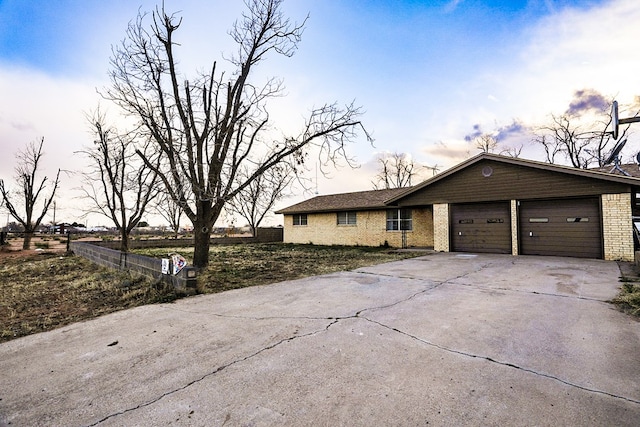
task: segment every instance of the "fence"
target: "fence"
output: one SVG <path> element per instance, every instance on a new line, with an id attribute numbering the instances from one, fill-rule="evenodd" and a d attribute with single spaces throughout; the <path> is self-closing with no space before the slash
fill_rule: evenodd
<path id="1" fill-rule="evenodd" d="M 122 252 L 118 250 L 120 242 L 116 241 L 96 241 L 88 242 L 70 241 L 69 246 L 71 251 L 100 265 L 123 270 L 126 269 L 155 278 L 171 285 L 178 289 L 195 289 L 197 284 L 197 269 L 193 267 L 185 267 L 176 274 L 172 274 L 173 264 L 172 259 L 166 259 L 163 267 L 163 260 L 146 256 Z M 270 243 L 283 241 L 283 228 L 259 228 L 255 237 L 215 237 L 211 239 L 211 244 Z M 156 247 L 193 247 L 194 239 L 190 239 L 164 239 L 130 240 L 129 247 L 133 249 Z"/>
<path id="2" fill-rule="evenodd" d="M 165 260 L 163 266 L 163 260 L 146 256 L 123 252 L 119 251 L 120 241 L 77 241 L 71 240 L 71 234 L 66 234 L 57 239 L 62 245 L 66 245 L 66 250 L 88 259 L 97 264 L 111 268 L 132 271 L 155 278 L 171 285 L 178 289 L 195 289 L 197 281 L 197 269 L 193 267 L 184 267 L 176 274 L 172 274 L 173 268 L 173 263 L 172 259 Z M 211 244 L 271 243 L 272 242 L 283 242 L 283 228 L 259 228 L 255 237 L 211 237 Z M 194 238 L 186 238 L 182 239 L 160 239 L 130 240 L 129 245 L 130 249 L 136 249 L 158 247 L 192 247 L 194 243 Z M 3 232 L 0 237 L 3 243 L 7 240 L 7 234 Z M 45 235 L 39 235 L 50 239 L 52 235 Z M 9 233 L 19 236 L 23 233 Z"/>
<path id="3" fill-rule="evenodd" d="M 70 248 L 76 255 L 81 256 L 97 264 L 111 268 L 123 270 L 128 270 L 152 277 L 172 285 L 177 289 L 195 289 L 197 282 L 197 269 L 193 267 L 184 267 L 176 274 L 171 274 L 173 267 L 172 262 L 170 259 L 163 270 L 163 260 L 156 258 L 124 252 L 97 245 L 93 242 L 85 242 L 71 241 Z"/>
<path id="4" fill-rule="evenodd" d="M 262 243 L 283 242 L 283 229 L 278 227 L 273 228 L 258 228 L 256 236 L 222 237 L 218 237 L 212 236 L 210 240 L 211 245 L 222 245 L 250 243 Z M 193 247 L 194 243 L 194 238 L 181 238 L 177 239 L 130 239 L 128 248 L 133 249 L 159 248 L 168 247 Z M 93 244 L 114 249 L 119 249 L 120 245 L 119 241 L 112 240 L 112 241 L 107 240 L 105 241 L 98 241 L 92 242 Z"/>

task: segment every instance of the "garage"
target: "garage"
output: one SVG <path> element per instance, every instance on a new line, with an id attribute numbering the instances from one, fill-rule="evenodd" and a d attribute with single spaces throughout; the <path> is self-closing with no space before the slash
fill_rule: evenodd
<path id="1" fill-rule="evenodd" d="M 504 253 L 508 255 L 512 252 L 510 202 L 494 202 L 492 203 L 457 204 L 451 206 L 451 234 L 452 251 L 464 252 Z"/>
<path id="2" fill-rule="evenodd" d="M 581 198 L 579 199 L 570 199 L 523 201 L 519 202 L 519 231 L 520 253 L 524 255 L 537 255 L 564 256 L 586 258 L 603 258 L 603 245 L 600 206 L 599 198 Z"/>

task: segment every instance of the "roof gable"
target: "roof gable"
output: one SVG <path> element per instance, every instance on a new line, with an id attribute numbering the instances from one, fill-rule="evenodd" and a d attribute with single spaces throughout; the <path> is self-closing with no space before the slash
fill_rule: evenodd
<path id="1" fill-rule="evenodd" d="M 481 202 L 481 201 L 583 196 L 629 191 L 629 187 L 640 186 L 640 179 L 590 170 L 586 170 L 484 153 L 468 160 L 388 200 L 387 204 L 395 204 L 403 206 L 439 203 Z"/>

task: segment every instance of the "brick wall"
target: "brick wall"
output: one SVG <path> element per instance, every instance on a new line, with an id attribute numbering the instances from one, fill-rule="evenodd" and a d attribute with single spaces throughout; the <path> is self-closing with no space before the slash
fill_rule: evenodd
<path id="1" fill-rule="evenodd" d="M 434 250 L 444 252 L 449 252 L 450 249 L 449 244 L 449 204 L 433 204 L 433 217 L 434 239 Z"/>
<path id="2" fill-rule="evenodd" d="M 511 219 L 511 229 L 512 251 L 512 255 L 519 255 L 518 246 L 518 216 L 517 201 L 512 199 L 510 203 Z"/>
<path id="3" fill-rule="evenodd" d="M 357 211 L 356 225 L 337 225 L 337 213 L 324 213 L 308 214 L 307 226 L 293 226 L 293 215 L 285 215 L 284 222 L 284 242 L 289 243 L 331 245 L 346 245 L 379 246 L 386 243 L 393 247 L 402 247 L 402 231 L 386 231 L 386 210 L 377 210 L 373 211 Z M 433 215 L 431 208 L 412 209 L 413 230 L 406 232 L 407 247 L 433 247 Z"/>
<path id="4" fill-rule="evenodd" d="M 634 261 L 634 253 L 633 230 L 631 204 L 631 197 L 630 193 L 625 193 L 621 194 L 604 194 L 601 196 L 602 204 L 602 215 L 604 246 L 604 260 L 611 260 Z"/>

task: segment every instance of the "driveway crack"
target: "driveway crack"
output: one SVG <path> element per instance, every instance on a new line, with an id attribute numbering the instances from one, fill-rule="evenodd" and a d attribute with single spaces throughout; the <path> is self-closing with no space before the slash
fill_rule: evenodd
<path id="1" fill-rule="evenodd" d="M 640 400 L 634 399 L 604 391 L 591 388 L 580 385 L 553 375 L 517 365 L 509 362 L 500 361 L 488 356 L 475 354 L 443 346 L 382 323 L 360 315 L 362 319 L 392 331 L 403 335 L 419 342 L 446 352 L 466 357 L 485 360 L 492 363 L 511 368 L 556 381 L 574 388 L 591 393 L 598 394 L 622 400 L 636 404 L 640 404 Z"/>
<path id="2" fill-rule="evenodd" d="M 86 426 L 88 427 L 94 427 L 112 418 L 129 413 L 154 404 L 166 397 L 187 389 L 192 386 L 206 379 L 215 375 L 232 366 L 254 358 L 262 353 L 275 348 L 285 343 L 301 338 L 309 337 L 328 330 L 333 325 L 340 321 L 343 318 L 327 318 L 317 320 L 332 320 L 325 327 L 303 334 L 291 336 L 278 341 L 262 348 L 248 355 L 229 362 L 216 368 L 216 369 L 199 377 L 182 386 L 166 392 L 149 401 L 140 404 L 134 407 L 128 408 L 122 411 L 110 414 L 95 422 Z"/>

